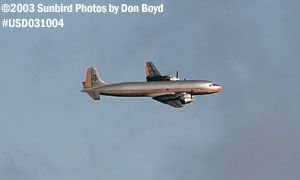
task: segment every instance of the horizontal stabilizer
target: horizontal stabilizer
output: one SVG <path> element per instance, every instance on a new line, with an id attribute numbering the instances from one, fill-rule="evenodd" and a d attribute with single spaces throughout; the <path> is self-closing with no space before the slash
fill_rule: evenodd
<path id="1" fill-rule="evenodd" d="M 100 100 L 100 92 L 98 91 L 90 91 L 92 92 L 87 92 L 88 95 L 94 100 Z"/>

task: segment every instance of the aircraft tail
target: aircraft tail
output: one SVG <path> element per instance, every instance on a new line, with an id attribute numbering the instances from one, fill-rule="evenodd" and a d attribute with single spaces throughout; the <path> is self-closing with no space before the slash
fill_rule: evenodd
<path id="1" fill-rule="evenodd" d="M 82 91 L 87 93 L 92 99 L 96 100 L 100 100 L 100 91 L 96 91 L 91 88 L 98 87 L 99 87 L 107 85 L 108 84 L 101 80 L 99 76 L 96 68 L 90 67 L 89 69 L 88 67 L 86 74 L 86 78 L 85 82 L 82 82 L 84 89 Z"/>

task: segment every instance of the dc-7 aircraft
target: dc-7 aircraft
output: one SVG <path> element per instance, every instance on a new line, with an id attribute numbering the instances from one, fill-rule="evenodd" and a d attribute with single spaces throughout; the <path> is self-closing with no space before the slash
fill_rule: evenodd
<path id="1" fill-rule="evenodd" d="M 199 95 L 212 94 L 220 91 L 223 89 L 221 85 L 214 84 L 210 81 L 204 80 L 179 80 L 178 75 L 178 71 L 176 76 L 168 75 L 162 76 L 152 62 L 145 62 L 146 78 L 147 82 L 127 82 L 110 84 L 105 82 L 101 80 L 97 72 L 96 68 L 91 67 L 87 69 L 86 78 L 85 82 L 82 82 L 84 88 L 80 91 L 87 93 L 92 99 L 96 100 L 100 100 L 100 95 L 114 96 L 127 97 L 152 97 L 153 99 L 176 108 L 180 108 L 184 105 L 190 103 L 194 101 L 194 95 Z"/>

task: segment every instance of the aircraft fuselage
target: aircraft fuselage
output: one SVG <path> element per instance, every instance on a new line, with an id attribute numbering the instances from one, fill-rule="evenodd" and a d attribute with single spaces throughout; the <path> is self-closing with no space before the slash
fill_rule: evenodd
<path id="1" fill-rule="evenodd" d="M 151 97 L 158 94 L 169 94 L 187 93 L 193 95 L 202 95 L 215 93 L 220 91 L 223 89 L 221 86 L 213 84 L 211 81 L 201 80 L 184 80 L 182 81 L 161 81 L 139 82 L 126 82 L 122 83 L 110 84 L 100 87 L 94 87 L 93 90 L 95 91 L 99 91 L 101 95 L 115 96 L 130 97 L 142 97 L 146 96 Z"/>

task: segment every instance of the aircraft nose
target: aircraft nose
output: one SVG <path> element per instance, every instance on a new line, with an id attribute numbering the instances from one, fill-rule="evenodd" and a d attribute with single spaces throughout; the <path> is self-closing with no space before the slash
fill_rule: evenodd
<path id="1" fill-rule="evenodd" d="M 223 90 L 223 87 L 221 86 L 219 86 L 218 90 L 217 88 L 218 92 L 219 92 Z"/>

